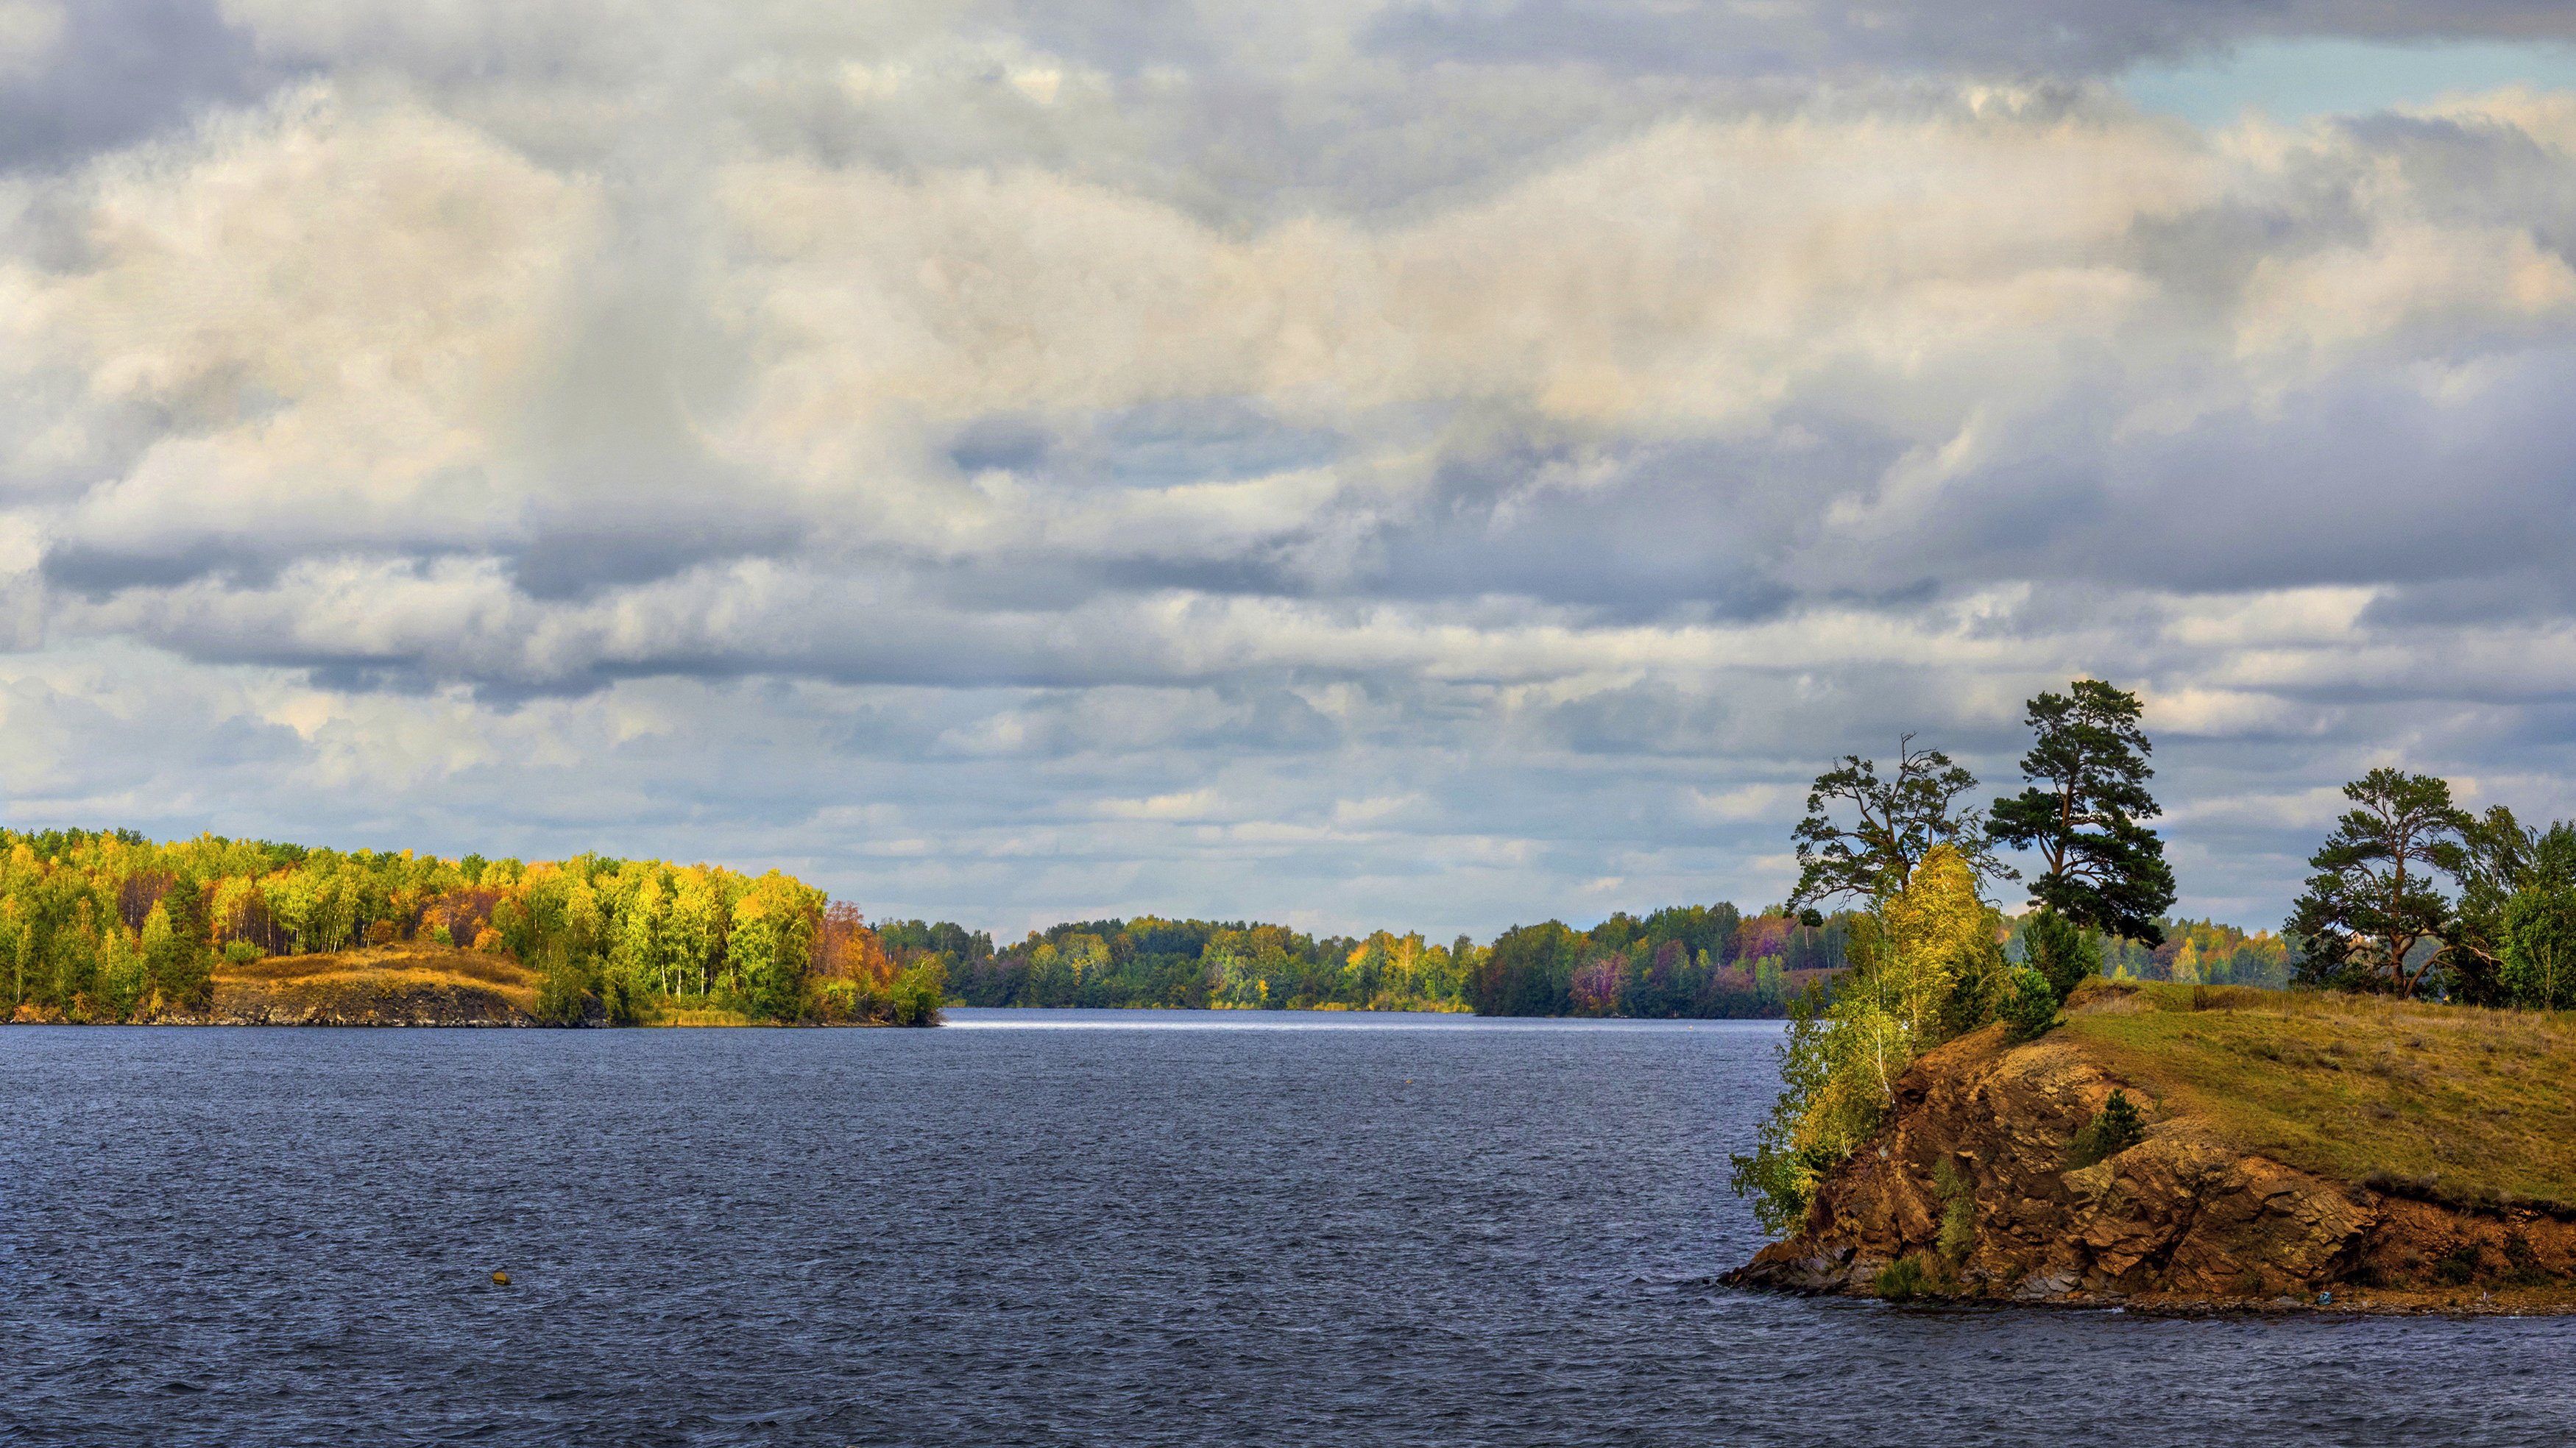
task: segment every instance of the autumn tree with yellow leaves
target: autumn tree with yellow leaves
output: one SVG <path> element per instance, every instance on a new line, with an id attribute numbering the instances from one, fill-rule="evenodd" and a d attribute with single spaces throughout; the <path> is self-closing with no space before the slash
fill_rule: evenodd
<path id="1" fill-rule="evenodd" d="M 1953 843 L 1932 843 L 1905 871 L 1885 870 L 1879 890 L 1849 932 L 1848 972 L 1831 996 L 1812 990 L 1793 1005 L 1790 1027 L 1779 1050 L 1784 1089 L 1751 1154 L 1733 1157 L 1732 1187 L 1749 1200 L 1766 1231 L 1790 1232 L 1804 1219 L 1817 1182 L 1875 1131 L 1894 1102 L 1895 1082 L 1920 1053 L 1991 1020 L 2008 980 L 2001 915 L 1979 893 L 1977 863 Z"/>

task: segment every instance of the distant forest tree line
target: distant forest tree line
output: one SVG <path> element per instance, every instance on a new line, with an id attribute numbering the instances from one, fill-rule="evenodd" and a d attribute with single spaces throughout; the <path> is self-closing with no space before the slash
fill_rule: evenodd
<path id="1" fill-rule="evenodd" d="M 222 966 L 404 943 L 506 954 L 540 975 L 539 1014 L 555 1022 L 639 1023 L 666 1007 L 722 1010 L 755 1019 L 919 1023 L 934 1017 L 946 986 L 935 961 L 899 966 L 855 908 L 776 870 L 754 877 L 715 866 L 587 855 L 559 862 L 440 858 L 403 852 L 342 851 L 211 836 L 157 845 L 134 831 L 0 831 L 0 969 L 13 1019 L 123 1021 L 205 1011 Z"/>
<path id="2" fill-rule="evenodd" d="M 1829 919 L 1812 928 L 1785 914 L 1745 915 L 1731 904 L 1666 908 L 1641 919 L 1622 912 L 1583 932 L 1557 922 L 1513 928 L 1487 946 L 1464 936 L 1439 944 L 1417 933 L 1319 937 L 1276 924 L 1147 918 L 1065 922 L 995 951 L 988 936 L 949 923 L 893 922 L 879 929 L 896 962 L 935 959 L 945 969 L 956 1001 L 963 1005 L 1358 1010 L 1476 1011 L 1484 1014 L 1697 1017 L 1779 1016 L 1793 993 L 1838 968 L 1842 922 Z"/>
<path id="3" fill-rule="evenodd" d="M 1586 931 L 1555 921 L 1509 928 L 1488 946 L 1463 936 L 1445 945 L 1383 930 L 1364 936 L 1313 936 L 1277 924 L 1146 918 L 1061 922 L 997 952 L 989 935 L 948 922 L 893 921 L 876 926 L 885 949 L 898 964 L 936 963 L 944 970 L 955 1004 L 986 1007 L 1047 1007 L 1472 1011 L 1480 1014 L 1709 1019 L 1784 1018 L 1790 998 L 1844 969 L 1851 912 L 1835 911 L 1813 926 L 1780 909 L 1749 913 L 1724 904 L 1662 908 L 1643 918 L 1621 911 Z M 2122 978 L 2279 986 L 2290 981 L 2290 953 L 2281 937 L 2212 922 L 2159 920 L 2161 943 L 2113 937 L 2101 941 L 2101 973 Z M 2009 960 L 2021 961 L 2028 918 L 1999 919 L 1995 930 Z"/>

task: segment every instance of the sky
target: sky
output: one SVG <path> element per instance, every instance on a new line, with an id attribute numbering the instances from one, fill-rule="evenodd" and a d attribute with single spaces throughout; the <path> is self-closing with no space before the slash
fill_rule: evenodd
<path id="1" fill-rule="evenodd" d="M 2576 688 L 2576 15 L 2556 0 L 1998 0 L 1973 8 L 1922 0 L 1385 0 L 798 4 L 777 0 L 0 0 L 0 821 L 542 858 L 594 850 L 790 870 L 869 911 L 996 930 L 1139 913 L 1490 935 L 1513 923 L 1786 895 L 1806 782 L 1844 753 L 1888 761 L 1908 733 L 2016 793 L 2025 699 L 2094 676 L 2142 697 L 2181 913 L 2276 930 L 2353 777 L 2383 763 L 2447 777 L 2464 803 L 2567 817 Z"/>

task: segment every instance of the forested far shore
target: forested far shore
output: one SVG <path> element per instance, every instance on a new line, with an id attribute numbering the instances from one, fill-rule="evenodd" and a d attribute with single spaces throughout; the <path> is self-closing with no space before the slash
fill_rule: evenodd
<path id="1" fill-rule="evenodd" d="M 1488 946 L 1463 935 L 1443 944 L 1418 933 L 1316 936 L 1275 924 L 1144 918 L 1062 922 L 997 951 L 988 935 L 950 922 L 892 921 L 876 926 L 885 948 L 898 964 L 935 963 L 945 971 L 956 1004 L 984 1007 L 1407 1010 L 1513 1015 L 1726 1019 L 1781 1018 L 1808 985 L 1826 985 L 1843 969 L 1852 911 L 1821 916 L 1814 926 L 1778 909 L 1750 912 L 1721 904 L 1662 908 L 1642 917 L 1621 911 L 1585 931 L 1554 920 L 1507 929 Z M 2100 974 L 2116 979 L 2277 987 L 2289 981 L 2295 955 L 2282 937 L 2207 921 L 2158 919 L 2162 940 L 2102 939 Z M 1997 917 L 1993 928 L 2009 960 L 2021 962 L 2028 918 Z"/>
<path id="2" fill-rule="evenodd" d="M 27 832 L 0 830 L 0 959 L 13 1021 L 128 1022 L 205 1016 L 227 971 L 259 976 L 272 957 L 322 956 L 409 944 L 504 956 L 538 976 L 534 1014 L 547 1024 L 643 1024 L 669 1019 L 925 1025 L 935 1021 L 946 983 L 936 960 L 897 964 L 854 907 L 775 869 L 754 877 L 718 866 L 587 855 L 556 862 L 335 850 L 213 836 L 156 845 L 133 830 Z"/>
<path id="3" fill-rule="evenodd" d="M 117 1022 L 203 1015 L 218 977 L 275 979 L 278 960 L 409 943 L 505 956 L 540 979 L 536 1014 L 557 1023 L 708 1019 L 921 1022 L 944 1000 L 967 1006 L 1421 1011 L 1644 1018 L 1779 1018 L 1808 986 L 1828 984 L 1843 967 L 1851 913 L 1801 918 L 1723 903 L 1614 914 L 1586 931 L 1554 920 L 1509 928 L 1489 944 L 1381 930 L 1365 935 L 1311 934 L 1273 923 L 1142 918 L 1063 922 L 1006 946 L 953 922 L 879 922 L 780 871 L 751 876 L 718 866 L 585 855 L 557 862 L 328 849 L 214 836 L 157 844 L 132 830 L 0 831 L 0 956 L 12 1020 Z M 2167 923 L 2161 944 L 2105 938 L 2102 974 L 2141 980 L 2280 985 L 2293 959 L 2281 938 L 2187 920 Z M 1995 925 L 2017 961 L 2023 920 Z"/>
<path id="4" fill-rule="evenodd" d="M 1781 1016 L 1791 995 L 1839 965 L 1840 920 L 1810 929 L 1788 915 L 1746 915 L 1730 904 L 1667 907 L 1640 919 L 1623 912 L 1584 932 L 1555 921 L 1511 928 L 1487 946 L 1464 935 L 1439 943 L 1416 932 L 1318 936 L 1273 923 L 1142 918 L 1063 922 L 997 951 L 988 938 L 948 923 L 894 922 L 881 926 L 883 943 L 897 961 L 936 960 L 946 970 L 955 1002 L 967 1006 L 1476 1012 L 1489 1015 L 1573 1015 L 1719 1018 Z"/>

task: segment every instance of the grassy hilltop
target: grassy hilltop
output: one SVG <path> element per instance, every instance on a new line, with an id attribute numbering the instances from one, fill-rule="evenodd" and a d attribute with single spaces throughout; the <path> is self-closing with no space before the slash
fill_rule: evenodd
<path id="1" fill-rule="evenodd" d="M 2561 1013 L 2484 1009 L 2334 993 L 2102 982 L 2078 990 L 2063 1033 L 2162 1114 L 2193 1117 L 2235 1145 L 2321 1176 L 2459 1205 L 2541 1201 L 2576 1205 L 2576 1017 Z"/>
<path id="2" fill-rule="evenodd" d="M 230 990 L 307 989 L 357 985 L 386 995 L 442 988 L 490 992 L 521 1013 L 537 1015 L 542 976 L 505 953 L 476 951 L 426 942 L 399 943 L 309 955 L 275 956 L 216 964 L 212 976 L 218 1001 Z"/>

